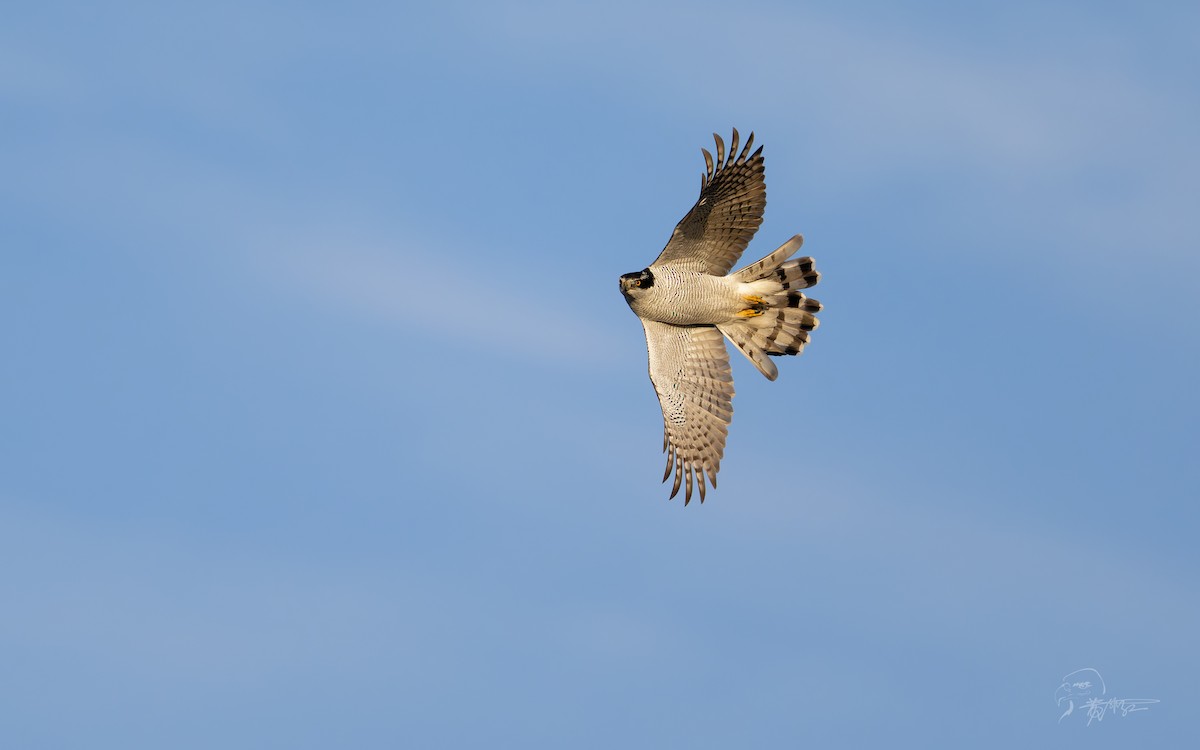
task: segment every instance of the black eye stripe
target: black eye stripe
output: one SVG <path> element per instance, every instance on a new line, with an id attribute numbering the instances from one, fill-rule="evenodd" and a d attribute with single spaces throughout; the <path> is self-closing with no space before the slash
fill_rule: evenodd
<path id="1" fill-rule="evenodd" d="M 632 288 L 647 289 L 653 286 L 655 282 L 655 277 L 647 268 L 639 272 L 635 272 L 624 274 L 620 277 L 623 286 L 627 286 Z"/>

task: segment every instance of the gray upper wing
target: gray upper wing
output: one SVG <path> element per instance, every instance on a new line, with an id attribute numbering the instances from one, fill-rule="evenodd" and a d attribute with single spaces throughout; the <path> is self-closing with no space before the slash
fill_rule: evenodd
<path id="1" fill-rule="evenodd" d="M 721 136 L 714 134 L 717 151 L 715 164 L 710 152 L 703 149 L 707 167 L 698 201 L 677 225 L 671 238 L 654 264 L 670 263 L 691 266 L 696 270 L 716 275 L 724 275 L 730 270 L 761 224 L 766 202 L 762 148 L 750 153 L 754 140 L 752 132 L 742 150 L 738 154 L 739 134 L 734 128 L 728 155 Z"/>
<path id="2" fill-rule="evenodd" d="M 642 319 L 647 339 L 650 377 L 658 395 L 665 423 L 664 449 L 668 454 L 664 482 L 674 470 L 675 477 L 671 498 L 678 493 L 682 480 L 686 480 L 685 504 L 691 500 L 693 482 L 697 483 L 702 502 L 705 494 L 705 477 L 714 488 L 732 414 L 733 381 L 727 352 L 721 332 L 715 327 L 682 327 Z"/>

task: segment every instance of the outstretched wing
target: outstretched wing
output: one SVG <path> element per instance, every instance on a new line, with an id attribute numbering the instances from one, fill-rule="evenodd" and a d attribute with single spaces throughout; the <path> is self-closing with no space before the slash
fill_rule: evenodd
<path id="1" fill-rule="evenodd" d="M 654 264 L 672 263 L 691 266 L 696 270 L 715 275 L 725 275 L 743 252 L 761 223 L 766 202 L 762 148 L 750 153 L 754 140 L 752 132 L 742 150 L 738 154 L 739 134 L 734 128 L 730 149 L 727 156 L 724 143 L 719 135 L 714 134 L 717 151 L 715 164 L 710 153 L 702 148 L 707 166 L 698 201 L 676 227 L 671 238 Z"/>
<path id="2" fill-rule="evenodd" d="M 663 482 L 674 472 L 675 476 L 671 497 L 676 495 L 685 479 L 685 506 L 690 500 L 694 481 L 698 486 L 701 502 L 705 499 L 706 477 L 714 488 L 732 414 L 733 383 L 727 352 L 721 332 L 715 326 L 681 327 L 649 320 L 642 320 L 647 339 L 650 377 L 658 395 L 665 423 L 664 450 L 668 453 Z"/>

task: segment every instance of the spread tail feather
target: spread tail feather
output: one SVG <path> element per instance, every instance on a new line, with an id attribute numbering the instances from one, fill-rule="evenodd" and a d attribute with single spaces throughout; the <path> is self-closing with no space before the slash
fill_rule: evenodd
<path id="1" fill-rule="evenodd" d="M 814 314 L 822 309 L 821 303 L 797 290 L 812 287 L 821 279 L 811 257 L 787 260 L 802 245 L 802 236 L 796 235 L 765 258 L 730 275 L 743 283 L 747 307 L 732 320 L 717 327 L 769 380 L 776 380 L 778 369 L 768 356 L 798 355 L 810 340 L 810 333 L 820 325 Z"/>
<path id="2" fill-rule="evenodd" d="M 771 270 L 779 267 L 803 245 L 803 235 L 796 234 L 769 255 L 756 262 L 730 274 L 734 278 L 739 281 L 746 282 L 764 278 Z"/>

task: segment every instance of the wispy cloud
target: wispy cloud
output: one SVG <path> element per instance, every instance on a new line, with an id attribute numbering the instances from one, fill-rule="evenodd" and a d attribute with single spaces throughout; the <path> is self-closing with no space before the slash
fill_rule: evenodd
<path id="1" fill-rule="evenodd" d="M 612 352 L 629 348 L 629 341 L 620 340 L 572 302 L 571 284 L 549 284 L 541 271 L 524 276 L 495 259 L 489 260 L 447 245 L 445 240 L 413 243 L 422 249 L 402 245 L 398 239 L 363 239 L 362 227 L 331 235 L 307 234 L 306 238 L 278 245 L 288 249 L 256 252 L 258 272 L 284 290 L 335 309 L 357 314 L 398 327 L 439 350 L 484 350 L 512 352 L 547 363 L 594 367 L 612 360 Z M 489 252 L 503 259 L 503 248 L 492 247 Z"/>
<path id="2" fill-rule="evenodd" d="M 1039 14 L 1020 8 L 1039 33 L 1019 31 L 1020 23 L 968 45 L 930 18 L 900 20 L 886 14 L 828 14 L 810 9 L 771 7 L 769 23 L 756 23 L 752 12 L 734 20 L 723 5 L 630 4 L 624 12 L 535 4 L 496 6 L 486 20 L 493 52 L 526 61 L 540 76 L 572 76 L 602 88 L 613 87 L 672 118 L 685 111 L 707 123 L 715 117 L 770 133 L 793 132 L 791 139 L 769 141 L 775 165 L 789 156 L 819 178 L 822 193 L 845 198 L 878 194 L 876 185 L 956 185 L 974 213 L 986 204 L 981 230 L 1010 232 L 1017 222 L 1043 243 L 1022 242 L 1016 250 L 1073 257 L 1112 256 L 1136 244 L 1142 259 L 1191 267 L 1199 256 L 1178 242 L 1200 192 L 1200 151 L 1192 147 L 1194 123 L 1200 112 L 1187 75 L 1170 78 L 1134 64 L 1154 38 L 1125 33 L 1126 19 L 1086 13 Z M 545 72 L 545 59 L 555 59 L 554 72 Z"/>
<path id="3" fill-rule="evenodd" d="M 1178 100 L 1172 83 L 1139 77 L 1119 56 L 1097 57 L 1125 37 L 1092 18 L 1070 19 L 1070 51 L 1063 44 L 1031 46 L 1015 57 L 1002 40 L 992 45 L 962 45 L 933 27 L 890 23 L 887 17 L 831 15 L 809 9 L 773 8 L 769 25 L 745 18 L 745 28 L 730 28 L 725 7 L 675 3 L 629 4 L 628 15 L 636 15 L 639 23 L 627 23 L 624 12 L 535 4 L 497 6 L 484 22 L 499 53 L 536 60 L 553 56 L 574 71 L 600 78 L 619 78 L 638 91 L 653 90 L 664 108 L 703 106 L 718 99 L 773 119 L 819 125 L 824 135 L 839 135 L 828 144 L 849 148 L 855 162 L 878 163 L 878 157 L 925 160 L 931 155 L 969 160 L 1007 171 L 1023 165 L 1091 161 L 1099 137 L 1151 117 L 1197 108 Z"/>

